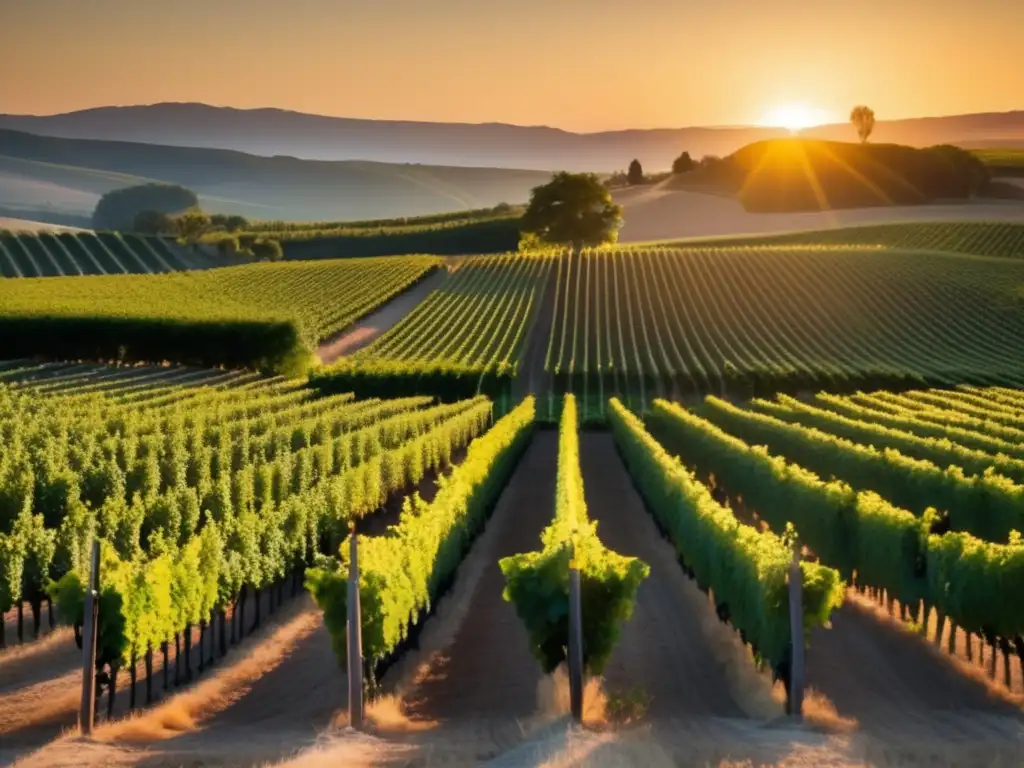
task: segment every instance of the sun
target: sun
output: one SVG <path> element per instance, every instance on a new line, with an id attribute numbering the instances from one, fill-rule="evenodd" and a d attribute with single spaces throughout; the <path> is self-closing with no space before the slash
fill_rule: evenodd
<path id="1" fill-rule="evenodd" d="M 823 110 L 798 103 L 792 103 L 778 106 L 769 111 L 758 124 L 765 127 L 780 127 L 785 128 L 795 133 L 803 129 L 823 124 L 829 120 L 828 114 Z"/>

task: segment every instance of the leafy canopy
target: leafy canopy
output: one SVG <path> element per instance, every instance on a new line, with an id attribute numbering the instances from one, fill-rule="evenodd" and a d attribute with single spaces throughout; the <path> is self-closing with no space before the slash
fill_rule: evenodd
<path id="1" fill-rule="evenodd" d="M 550 182 L 533 189 L 530 202 L 522 220 L 521 228 L 524 233 L 536 235 L 542 241 L 555 244 L 570 244 L 577 251 L 583 247 L 615 242 L 622 222 L 622 208 L 612 200 L 610 191 L 603 186 L 595 174 L 559 172 L 555 174 Z"/>

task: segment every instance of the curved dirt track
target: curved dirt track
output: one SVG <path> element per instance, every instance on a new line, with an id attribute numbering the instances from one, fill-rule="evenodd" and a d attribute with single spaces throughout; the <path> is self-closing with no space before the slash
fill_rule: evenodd
<path id="1" fill-rule="evenodd" d="M 744 659 L 728 659 L 728 648 L 713 644 L 703 626 L 717 619 L 707 599 L 679 567 L 673 548 L 661 538 L 607 432 L 582 432 L 580 441 L 581 461 L 589 516 L 598 523 L 598 534 L 603 544 L 619 553 L 639 557 L 652 568 L 649 576 L 639 589 L 634 614 L 626 624 L 604 673 L 610 690 L 642 687 L 651 698 L 649 713 L 656 717 L 744 717 L 745 711 L 733 697 L 726 664 L 744 664 Z M 767 698 L 769 685 L 762 681 Z"/>
<path id="2" fill-rule="evenodd" d="M 511 604 L 502 599 L 504 580 L 497 561 L 505 556 L 538 548 L 540 534 L 553 515 L 557 453 L 557 434 L 550 431 L 538 431 L 501 496 L 483 535 L 476 541 L 467 559 L 483 559 L 482 575 L 473 583 L 458 581 L 450 598 L 454 601 L 468 600 L 468 608 L 449 646 L 435 656 L 426 671 L 405 695 L 406 711 L 411 718 L 433 721 L 460 719 L 487 719 L 511 721 L 531 716 L 537 709 L 537 686 L 541 679 L 540 666 L 530 653 L 526 634 Z"/>
<path id="3" fill-rule="evenodd" d="M 317 351 L 317 356 L 322 363 L 330 363 L 342 356 L 351 354 L 366 346 L 399 322 L 433 291 L 441 287 L 449 274 L 448 266 L 442 266 L 433 273 L 388 302 L 372 313 L 320 346 Z"/>
<path id="4" fill-rule="evenodd" d="M 922 638 L 850 601 L 833 614 L 832 629 L 813 632 L 807 658 L 807 684 L 828 699 L 841 717 L 856 719 L 862 731 L 896 742 L 914 739 L 992 744 L 1018 744 L 1024 762 L 1024 720 L 1021 710 L 992 696 L 982 684 L 961 673 L 949 659 Z"/>

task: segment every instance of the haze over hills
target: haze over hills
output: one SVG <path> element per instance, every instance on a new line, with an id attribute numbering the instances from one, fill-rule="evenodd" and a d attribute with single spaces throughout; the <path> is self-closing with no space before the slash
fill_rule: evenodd
<path id="1" fill-rule="evenodd" d="M 104 107 L 50 116 L 0 115 L 0 127 L 65 138 L 129 141 L 177 146 L 228 149 L 265 156 L 283 155 L 314 160 L 364 160 L 381 162 L 549 170 L 557 169 L 608 172 L 624 169 L 634 156 L 649 170 L 667 169 L 682 149 L 696 155 L 726 155 L 750 142 L 787 135 L 784 129 L 756 127 L 704 127 L 576 133 L 545 126 L 520 126 L 494 123 L 470 124 L 339 118 L 274 109 L 237 109 L 193 103 L 164 103 L 145 106 Z M 879 121 L 871 140 L 920 146 L 949 143 L 967 147 L 1024 146 L 1024 111 Z M 833 140 L 855 140 L 853 129 L 845 123 L 805 130 L 803 136 Z"/>
<path id="2" fill-rule="evenodd" d="M 154 181 L 179 183 L 196 191 L 204 208 L 212 212 L 233 213 L 260 219 L 322 220 L 382 218 L 421 215 L 487 207 L 503 202 L 525 202 L 532 187 L 549 180 L 550 174 L 542 171 L 349 161 L 321 161 L 253 155 L 231 150 L 168 146 L 138 143 L 57 138 L 0 129 L 0 215 L 42 219 L 59 224 L 90 225 L 80 218 L 90 216 L 100 196 L 109 190 Z"/>

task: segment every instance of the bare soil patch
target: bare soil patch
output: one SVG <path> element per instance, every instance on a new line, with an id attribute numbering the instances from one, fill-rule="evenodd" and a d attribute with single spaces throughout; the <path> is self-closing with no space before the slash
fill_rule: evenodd
<path id="1" fill-rule="evenodd" d="M 497 562 L 503 557 L 539 547 L 539 535 L 553 515 L 557 434 L 542 430 L 536 434 L 496 506 L 483 536 L 474 545 L 468 557 L 484 558 L 483 572 L 475 583 L 462 580 L 453 591 L 452 600 L 467 601 L 469 606 L 448 647 L 436 655 L 404 697 L 409 718 L 435 722 L 454 719 L 514 721 L 531 716 L 536 709 L 537 686 L 542 676 L 538 662 L 531 656 L 525 631 L 512 605 L 501 598 L 505 583 Z"/>
<path id="2" fill-rule="evenodd" d="M 322 363 L 329 363 L 344 355 L 350 355 L 369 344 L 378 337 L 398 323 L 432 292 L 443 285 L 449 274 L 447 267 L 442 267 L 382 306 L 335 337 L 323 343 L 316 353 Z"/>
<path id="3" fill-rule="evenodd" d="M 619 456 L 609 432 L 583 432 L 580 438 L 581 461 L 589 516 L 598 523 L 598 534 L 603 544 L 621 554 L 639 557 L 651 566 L 651 574 L 640 587 L 633 615 L 624 627 L 604 673 L 608 691 L 639 686 L 651 697 L 649 713 L 652 718 L 702 717 L 740 718 L 750 715 L 766 719 L 783 713 L 771 699 L 771 679 L 758 674 L 741 644 L 729 636 L 733 632 L 720 624 L 706 597 L 681 570 L 673 547 L 662 539 Z"/>
<path id="4" fill-rule="evenodd" d="M 833 629 L 813 632 L 808 653 L 808 685 L 832 703 L 839 716 L 856 719 L 861 730 L 888 741 L 954 742 L 971 744 L 980 750 L 1017 747 L 1024 757 L 1024 718 L 1019 708 L 1013 707 L 977 680 L 961 673 L 920 637 L 850 600 L 833 615 Z"/>

